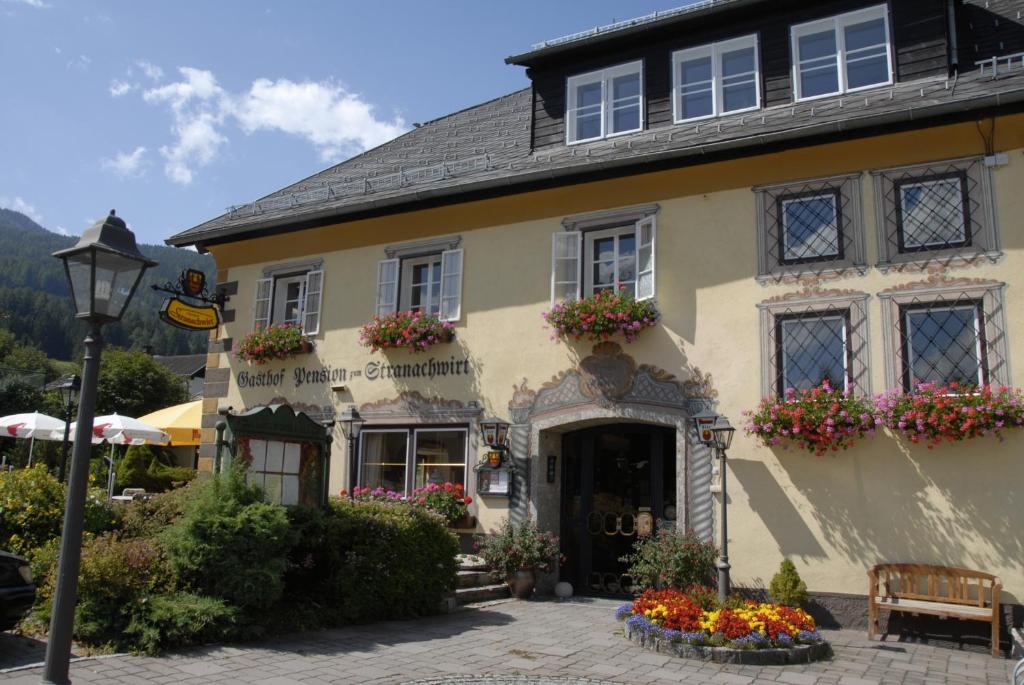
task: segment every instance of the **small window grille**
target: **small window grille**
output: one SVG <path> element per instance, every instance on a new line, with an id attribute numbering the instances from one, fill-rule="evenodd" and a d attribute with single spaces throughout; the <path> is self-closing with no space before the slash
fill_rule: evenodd
<path id="1" fill-rule="evenodd" d="M 922 383 L 950 384 L 954 382 L 962 386 L 1008 383 L 1006 357 L 1005 318 L 1001 283 L 978 281 L 944 283 L 934 280 L 901 286 L 881 294 L 886 361 L 887 387 L 901 387 L 908 391 Z"/>
<path id="2" fill-rule="evenodd" d="M 787 282 L 808 274 L 820 276 L 830 272 L 840 274 L 852 269 L 862 273 L 865 267 L 860 185 L 860 174 L 849 176 L 755 188 L 757 208 L 759 253 L 759 282 Z"/>
<path id="3" fill-rule="evenodd" d="M 999 255 L 991 197 L 989 172 L 981 159 L 965 159 L 873 172 L 875 186 L 879 255 L 879 267 L 882 271 L 922 269 L 928 265 L 938 263 L 948 266 L 957 266 L 972 263 L 979 259 L 996 259 Z"/>
<path id="4" fill-rule="evenodd" d="M 833 388 L 847 390 L 858 395 L 865 395 L 870 393 L 867 372 L 866 294 L 831 291 L 806 291 L 768 300 L 760 304 L 762 339 L 762 395 L 767 396 L 783 396 L 788 389 L 805 390 L 821 386 L 825 381 Z"/>

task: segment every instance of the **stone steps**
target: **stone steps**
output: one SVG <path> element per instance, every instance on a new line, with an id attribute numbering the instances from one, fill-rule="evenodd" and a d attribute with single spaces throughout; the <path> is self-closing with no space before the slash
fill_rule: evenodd
<path id="1" fill-rule="evenodd" d="M 492 574 L 483 560 L 472 555 L 459 555 L 456 590 L 453 598 L 455 606 L 463 606 L 506 599 L 510 597 L 510 591 L 507 584 L 498 582 L 496 576 Z"/>
<path id="2" fill-rule="evenodd" d="M 510 597 L 510 591 L 506 583 L 461 588 L 455 590 L 455 601 L 458 606 L 462 606 L 479 603 L 506 599 Z"/>
<path id="3" fill-rule="evenodd" d="M 495 583 L 493 575 L 488 571 L 472 570 L 459 570 L 457 574 L 457 588 L 466 588 L 479 587 Z"/>

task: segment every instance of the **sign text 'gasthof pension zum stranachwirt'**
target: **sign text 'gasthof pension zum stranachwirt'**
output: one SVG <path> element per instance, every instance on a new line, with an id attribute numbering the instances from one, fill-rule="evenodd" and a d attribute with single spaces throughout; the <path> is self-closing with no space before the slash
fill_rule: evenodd
<path id="1" fill-rule="evenodd" d="M 433 357 L 423 361 L 390 364 L 377 361 L 368 362 L 362 369 L 351 369 L 328 365 L 295 367 L 290 373 L 283 369 L 276 370 L 270 369 L 256 372 L 240 371 L 236 376 L 238 388 L 276 387 L 284 385 L 289 379 L 296 388 L 306 385 L 327 385 L 348 382 L 357 378 L 365 378 L 371 381 L 391 379 L 428 379 L 453 376 L 468 376 L 472 372 L 468 357 L 458 358 L 451 356 L 446 360 Z"/>

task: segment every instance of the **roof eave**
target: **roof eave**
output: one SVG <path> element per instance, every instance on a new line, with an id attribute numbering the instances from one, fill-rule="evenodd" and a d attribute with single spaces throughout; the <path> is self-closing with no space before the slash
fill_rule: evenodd
<path id="1" fill-rule="evenodd" d="M 918 107 L 911 106 L 899 110 L 836 121 L 818 123 L 805 126 L 648 154 L 641 156 L 606 160 L 563 169 L 548 169 L 431 190 L 423 190 L 412 194 L 376 199 L 346 207 L 341 212 L 335 207 L 296 216 L 281 216 L 261 221 L 216 229 L 196 235 L 187 231 L 165 239 L 168 245 L 180 247 L 195 245 L 201 248 L 206 245 L 228 242 L 227 238 L 238 236 L 242 239 L 274 229 L 285 229 L 300 222 L 304 225 L 334 219 L 341 223 L 348 216 L 407 205 L 406 212 L 420 202 L 442 198 L 451 199 L 496 188 L 523 186 L 541 181 L 570 181 L 573 177 L 590 175 L 603 170 L 648 164 L 677 158 L 696 157 L 748 148 L 752 149 L 774 143 L 803 138 L 853 131 L 874 126 L 903 123 L 976 110 L 981 110 L 1024 102 L 1024 87 L 973 99 Z"/>

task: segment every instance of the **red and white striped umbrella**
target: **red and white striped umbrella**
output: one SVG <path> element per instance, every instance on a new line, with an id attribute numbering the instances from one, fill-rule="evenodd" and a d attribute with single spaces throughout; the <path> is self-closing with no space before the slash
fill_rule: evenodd
<path id="1" fill-rule="evenodd" d="M 170 436 L 159 428 L 130 417 L 121 416 L 116 414 L 95 417 L 92 430 L 91 441 L 96 444 L 106 441 L 111 444 L 118 445 L 167 444 L 170 440 Z M 76 436 L 76 424 L 72 422 L 70 431 L 73 441 Z"/>
<path id="2" fill-rule="evenodd" d="M 27 439 L 31 439 L 28 465 L 31 466 L 35 439 L 52 440 L 62 440 L 65 422 L 41 413 L 35 412 L 11 415 L 0 418 L 0 436 Z"/>

